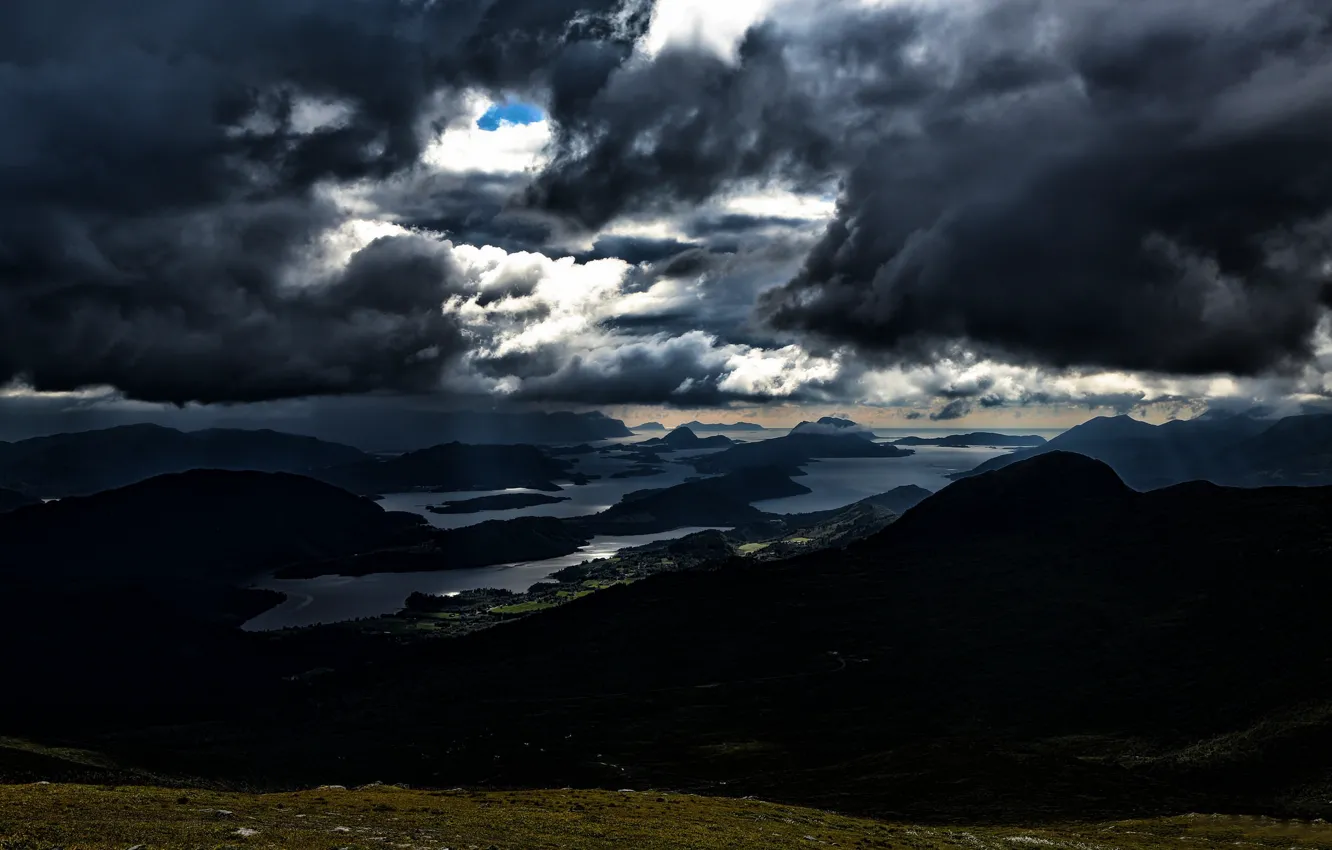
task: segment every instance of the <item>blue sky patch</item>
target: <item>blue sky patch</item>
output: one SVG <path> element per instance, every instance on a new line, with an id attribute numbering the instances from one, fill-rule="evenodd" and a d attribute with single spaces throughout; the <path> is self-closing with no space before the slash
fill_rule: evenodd
<path id="1" fill-rule="evenodd" d="M 477 120 L 477 126 L 481 129 L 487 131 L 495 131 L 504 123 L 509 123 L 517 125 L 526 125 L 543 120 L 545 116 L 542 110 L 534 104 L 520 101 L 508 101 L 494 104 Z"/>

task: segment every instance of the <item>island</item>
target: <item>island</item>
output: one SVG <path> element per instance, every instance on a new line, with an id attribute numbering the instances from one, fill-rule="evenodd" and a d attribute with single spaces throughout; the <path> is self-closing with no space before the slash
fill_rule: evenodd
<path id="1" fill-rule="evenodd" d="M 682 426 L 672 431 L 665 437 L 651 439 L 633 444 L 636 449 L 662 452 L 726 448 L 736 445 L 736 442 L 722 435 L 700 438 L 687 426 Z"/>
<path id="2" fill-rule="evenodd" d="M 771 467 L 741 469 L 727 475 L 690 481 L 668 488 L 636 491 L 625 495 L 619 503 L 596 515 L 569 520 L 596 534 L 619 535 L 652 534 L 690 526 L 731 527 L 764 519 L 768 515 L 752 506 L 753 502 L 806 494 L 812 491 L 792 479 L 787 471 Z"/>
<path id="3" fill-rule="evenodd" d="M 518 488 L 551 492 L 562 489 L 555 481 L 577 481 L 572 461 L 556 458 L 539 448 L 529 445 L 473 445 L 453 442 L 384 459 L 373 459 L 314 471 L 309 475 L 320 480 L 363 495 L 419 491 L 448 492 L 475 490 L 494 490 Z"/>
<path id="4" fill-rule="evenodd" d="M 570 497 L 555 497 L 540 493 L 517 492 L 519 493 L 506 493 L 464 500 L 448 501 L 439 505 L 429 506 L 425 509 L 430 513 L 444 515 L 477 513 L 486 511 L 511 510 L 571 501 Z"/>
<path id="5" fill-rule="evenodd" d="M 718 453 L 691 459 L 687 461 L 700 473 L 724 473 L 752 467 L 777 467 L 792 473 L 811 460 L 829 458 L 895 458 L 909 456 L 913 451 L 888 444 L 874 442 L 854 432 L 842 436 L 820 433 L 794 433 L 774 439 L 737 445 Z"/>
<path id="6" fill-rule="evenodd" d="M 758 424 L 746 422 L 738 422 L 730 424 L 703 423 L 696 420 L 684 424 L 682 427 L 688 428 L 694 431 L 761 431 L 765 430 L 764 426 Z"/>
<path id="7" fill-rule="evenodd" d="M 638 464 L 626 470 L 611 474 L 608 478 L 619 480 L 640 477 L 649 477 L 659 475 L 665 472 L 664 468 L 660 467 L 643 464 Z"/>
<path id="8" fill-rule="evenodd" d="M 663 432 L 667 430 L 665 426 L 658 422 L 650 422 L 629 428 L 634 432 Z"/>
<path id="9" fill-rule="evenodd" d="M 1045 445 L 1047 439 L 1035 435 L 1013 436 L 987 432 L 972 433 L 933 438 L 911 436 L 891 441 L 893 445 L 916 447 L 927 446 L 953 448 L 987 447 L 1006 448 L 1027 448 Z"/>
<path id="10" fill-rule="evenodd" d="M 435 531 L 432 540 L 423 544 L 370 552 L 347 557 L 291 564 L 276 571 L 276 577 L 286 579 L 311 578 L 332 575 L 356 577 L 379 573 L 429 572 L 480 567 L 540 560 L 571 554 L 590 542 L 592 535 L 577 523 L 552 517 L 521 517 L 507 520 L 492 520 L 461 528 Z"/>
<path id="11" fill-rule="evenodd" d="M 833 417 L 823 417 L 815 422 L 802 421 L 789 432 L 794 435 L 853 436 L 872 441 L 876 436 L 870 428 L 848 419 Z"/>

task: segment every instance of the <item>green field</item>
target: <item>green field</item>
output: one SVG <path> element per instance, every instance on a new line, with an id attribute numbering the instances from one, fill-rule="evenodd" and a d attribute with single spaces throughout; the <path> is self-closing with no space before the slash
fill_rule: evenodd
<path id="1" fill-rule="evenodd" d="M 552 602 L 537 602 L 533 601 L 510 605 L 493 607 L 489 609 L 490 613 L 498 615 L 523 615 L 546 610 L 556 607 L 556 603 Z"/>
<path id="2" fill-rule="evenodd" d="M 1190 816 L 1156 820 L 1032 827 L 970 827 L 893 824 L 762 802 L 664 793 L 555 790 L 514 792 L 412 791 L 383 785 L 353 791 L 331 788 L 303 792 L 260 795 L 157 788 L 67 785 L 0 785 L 0 847 L 4 850 L 113 850 L 171 848 L 286 848 L 293 850 L 400 847 L 465 850 L 609 850 L 628 847 L 638 850 L 778 850 L 782 848 L 901 848 L 905 850 L 1022 850 L 1026 848 L 1081 850 L 1233 847 L 1308 848 L 1332 846 L 1332 828 L 1325 824 L 1223 816 Z"/>
<path id="3" fill-rule="evenodd" d="M 770 546 L 770 543 L 747 543 L 739 546 L 739 551 L 743 554 L 753 554 L 762 551 Z"/>

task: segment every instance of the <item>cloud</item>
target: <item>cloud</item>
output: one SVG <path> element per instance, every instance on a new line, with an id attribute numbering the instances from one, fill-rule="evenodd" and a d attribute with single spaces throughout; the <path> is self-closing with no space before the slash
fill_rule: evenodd
<path id="1" fill-rule="evenodd" d="M 0 39 L 0 139 L 0 379 L 50 392 L 106 385 L 137 400 L 228 403 L 354 393 L 435 393 L 536 404 L 726 405 L 772 401 L 891 406 L 938 419 L 1010 408 L 1297 404 L 1332 397 L 1332 339 L 1326 316 L 1332 273 L 1332 35 L 1328 0 L 1120 3 L 1109 0 L 976 0 L 966 3 L 694 2 L 633 0 L 234 0 L 14 1 Z M 529 123 L 484 119 L 496 105 L 530 103 Z"/>
<path id="2" fill-rule="evenodd" d="M 1332 176 L 1319 161 L 1332 135 L 1332 86 L 1295 99 L 1290 93 L 1332 73 L 1332 45 L 1309 4 L 1292 0 L 1219 8 L 1176 2 L 1151 6 L 1029 3 L 998 7 L 970 22 L 974 37 L 960 39 L 930 71 L 949 81 L 903 94 L 921 129 L 885 139 L 847 176 L 837 218 L 796 279 L 766 297 L 762 311 L 778 327 L 812 333 L 901 359 L 926 361 L 957 342 L 994 357 L 1055 367 L 1102 367 L 1180 374 L 1257 374 L 1290 368 L 1312 356 L 1312 334 L 1328 300 L 1328 212 L 1332 207 Z M 1260 111 L 1244 105 L 1258 101 L 1282 107 Z"/>
<path id="3" fill-rule="evenodd" d="M 973 406 L 971 402 L 963 399 L 956 399 L 946 404 L 938 410 L 930 414 L 929 418 L 933 421 L 951 421 L 963 418 L 972 412 Z"/>
<path id="4" fill-rule="evenodd" d="M 42 391 L 110 383 L 136 398 L 163 401 L 245 401 L 297 395 L 436 388 L 441 370 L 466 347 L 457 325 L 439 306 L 461 283 L 447 245 L 406 232 L 358 247 L 340 268 L 329 267 L 328 243 L 357 217 L 335 202 L 338 188 L 392 180 L 420 166 L 433 138 L 468 111 L 471 93 L 527 89 L 552 75 L 570 52 L 597 50 L 609 66 L 627 57 L 647 27 L 649 6 L 637 0 L 328 0 L 313 5 L 302 0 L 12 0 L 0 38 L 0 122 L 14 130 L 0 139 L 0 382 L 17 378 Z M 464 194 L 487 188 L 462 178 L 451 189 Z"/>
<path id="5" fill-rule="evenodd" d="M 557 125 L 549 164 L 527 193 L 527 204 L 561 214 L 589 228 L 600 228 L 626 211 L 664 211 L 708 200 L 728 181 L 769 179 L 785 176 L 815 182 L 832 176 L 834 145 L 828 129 L 821 124 L 812 92 L 806 91 L 784 61 L 782 40 L 767 27 L 751 29 L 740 45 L 737 64 L 704 48 L 668 45 L 650 61 L 629 64 L 613 74 L 594 95 L 564 104 L 557 93 L 552 115 Z"/>
<path id="6" fill-rule="evenodd" d="M 679 43 L 616 71 L 603 89 L 558 119 L 551 161 L 527 197 L 530 203 L 594 228 L 634 211 L 676 209 L 743 185 L 777 182 L 812 189 L 838 177 L 842 186 L 834 220 L 797 275 L 761 299 L 760 315 L 775 327 L 827 345 L 849 345 L 889 363 L 927 362 L 961 347 L 985 357 L 1058 369 L 1099 368 L 1186 375 L 1256 375 L 1296 370 L 1314 356 L 1313 336 L 1332 283 L 1332 175 L 1323 160 L 1332 135 L 1332 47 L 1326 0 L 1262 0 L 1228 5 L 1172 0 L 1146 5 L 1097 0 L 993 0 L 968 4 L 806 5 L 748 31 L 733 60 Z"/>
<path id="7" fill-rule="evenodd" d="M 456 392 L 484 394 L 514 402 L 665 405 L 679 407 L 725 405 L 741 401 L 822 398 L 841 377 L 844 365 L 837 360 L 812 356 L 795 345 L 775 348 L 746 345 L 698 328 L 655 329 L 668 305 L 682 300 L 674 281 L 662 280 L 636 292 L 626 291 L 636 271 L 629 263 L 615 258 L 578 262 L 572 257 L 553 259 L 535 252 L 509 253 L 494 247 L 454 246 L 450 251 L 463 282 L 445 303 L 444 314 L 467 340 L 468 350 L 447 373 L 446 385 Z"/>

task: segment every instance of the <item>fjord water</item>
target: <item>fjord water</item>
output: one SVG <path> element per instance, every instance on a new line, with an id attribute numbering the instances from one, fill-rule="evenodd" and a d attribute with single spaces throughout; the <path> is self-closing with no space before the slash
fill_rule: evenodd
<path id="1" fill-rule="evenodd" d="M 480 588 L 504 589 L 521 592 L 561 569 L 590 560 L 610 557 L 623 548 L 682 537 L 705 529 L 700 527 L 679 529 L 654 535 L 597 537 L 588 545 L 570 555 L 539 561 L 481 568 L 398 574 L 376 574 L 360 577 L 326 576 L 313 579 L 290 580 L 268 579 L 254 586 L 284 593 L 288 597 L 284 602 L 247 622 L 243 628 L 248 631 L 263 631 L 345 621 L 396 613 L 414 591 L 442 595 Z"/>
<path id="2" fill-rule="evenodd" d="M 902 458 L 836 458 L 817 460 L 803 467 L 805 475 L 795 479 L 813 492 L 803 495 L 754 503 L 759 509 L 772 513 L 805 513 L 839 508 L 901 486 L 916 485 L 935 492 L 950 483 L 949 474 L 970 469 L 1008 451 L 994 448 L 962 448 L 918 447 L 911 456 Z"/>
<path id="3" fill-rule="evenodd" d="M 562 568 L 598 558 L 610 557 L 621 549 L 684 536 L 704 529 L 684 528 L 656 535 L 599 537 L 578 552 L 557 558 L 502 566 L 423 573 L 379 574 L 355 578 L 334 576 L 297 580 L 267 580 L 256 586 L 286 593 L 287 601 L 246 623 L 247 630 L 268 630 L 350 620 L 396 613 L 412 592 L 443 594 L 486 587 L 523 591 Z M 1001 449 L 920 447 L 904 458 L 828 459 L 808 463 L 798 481 L 812 491 L 800 496 L 754 503 L 761 509 L 773 513 L 798 513 L 834 509 L 901 486 L 914 485 L 937 491 L 948 484 L 950 473 L 967 470 L 1006 451 Z M 550 494 L 570 501 L 519 509 L 443 515 L 429 513 L 426 506 L 507 492 L 537 492 L 525 490 L 387 494 L 379 503 L 385 510 L 417 512 L 438 528 L 455 528 L 524 516 L 576 517 L 594 514 L 609 508 L 630 492 L 674 486 L 698 474 L 689 464 L 676 462 L 717 450 L 666 454 L 657 475 L 617 479 L 610 476 L 635 466 L 624 459 L 595 454 L 574 457 L 578 472 L 599 478 L 581 486 L 565 484 L 560 492 Z M 726 433 L 734 439 L 750 441 L 783 436 L 787 430 Z M 911 431 L 878 432 L 881 440 L 909 435 L 941 436 L 955 431 L 919 429 Z M 646 435 L 605 442 L 609 445 L 640 442 Z M 1043 433 L 1029 430 L 1010 433 Z"/>

